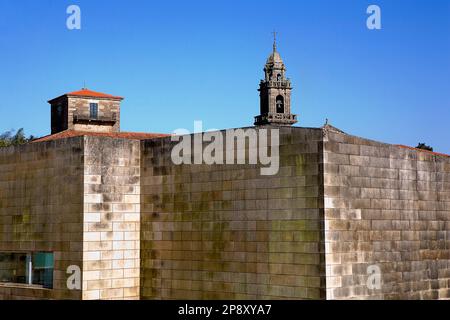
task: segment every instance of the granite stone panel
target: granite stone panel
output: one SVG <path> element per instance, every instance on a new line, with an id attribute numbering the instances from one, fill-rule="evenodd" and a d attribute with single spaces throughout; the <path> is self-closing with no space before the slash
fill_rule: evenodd
<path id="1" fill-rule="evenodd" d="M 84 160 L 84 194 L 83 253 L 83 299 L 139 299 L 140 255 L 140 142 L 135 140 L 117 139 L 99 137 L 85 137 Z"/>
<path id="2" fill-rule="evenodd" d="M 450 172 L 450 158 L 433 154 L 380 143 L 335 132 L 328 132 L 324 139 L 324 174 L 326 293 L 327 299 L 448 299 L 450 295 L 450 262 L 449 239 L 450 215 L 449 198 L 450 186 L 447 182 Z M 380 286 L 370 286 L 373 265 L 380 271 Z"/>
<path id="3" fill-rule="evenodd" d="M 171 151 L 175 143 L 168 138 L 142 142 L 141 177 L 141 298 L 149 299 L 325 299 L 323 231 L 323 201 L 321 151 L 322 130 L 282 127 L 280 131 L 280 167 L 277 175 L 265 176 L 260 174 L 260 165 L 238 164 L 187 164 L 175 165 L 171 159 Z"/>
<path id="4" fill-rule="evenodd" d="M 67 285 L 67 268 L 72 265 L 82 266 L 83 253 L 83 139 L 78 137 L 71 139 L 47 142 L 4 148 L 0 148 L 0 252 L 52 252 L 54 256 L 53 289 L 48 289 L 4 283 L 0 284 L 0 299 L 81 299 L 81 290 L 68 290 Z"/>

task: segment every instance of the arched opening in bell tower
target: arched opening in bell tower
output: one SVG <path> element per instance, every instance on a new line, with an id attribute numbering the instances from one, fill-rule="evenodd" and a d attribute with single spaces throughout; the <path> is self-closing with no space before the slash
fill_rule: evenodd
<path id="1" fill-rule="evenodd" d="M 284 113 L 284 97 L 282 95 L 278 95 L 276 98 L 276 112 L 279 113 Z"/>

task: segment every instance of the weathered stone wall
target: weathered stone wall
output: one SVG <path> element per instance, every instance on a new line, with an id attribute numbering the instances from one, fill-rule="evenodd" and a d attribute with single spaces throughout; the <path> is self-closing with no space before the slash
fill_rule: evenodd
<path id="1" fill-rule="evenodd" d="M 327 299 L 441 299 L 450 297 L 450 158 L 379 143 L 339 133 L 329 132 L 324 143 L 324 170 L 326 277 Z M 381 289 L 369 289 L 366 284 L 368 279 L 367 268 L 373 264 L 381 268 Z"/>
<path id="2" fill-rule="evenodd" d="M 54 282 L 53 289 L 31 288 L 18 285 L 0 284 L 0 299 L 40 299 L 44 298 L 67 299 L 81 299 L 81 291 L 68 291 L 66 283 L 68 275 L 66 273 L 67 267 L 71 265 L 81 265 L 82 256 L 83 206 L 83 141 L 81 137 L 72 139 L 32 144 L 16 147 L 0 148 L 0 251 L 41 251 L 54 252 Z"/>
<path id="3" fill-rule="evenodd" d="M 275 176 L 262 176 L 259 165 L 174 165 L 170 156 L 174 143 L 168 137 L 142 141 L 101 137 L 78 137 L 0 149 L 0 251 L 40 251 L 55 252 L 54 289 L 31 288 L 19 285 L 0 284 L 0 299 L 35 298 L 80 299 L 269 299 L 448 299 L 450 295 L 450 158 L 366 140 L 330 130 L 282 127 L 280 131 L 280 170 Z M 82 268 L 82 291 L 66 289 L 67 269 L 72 264 Z M 367 267 L 376 265 L 381 269 L 381 289 L 369 289 Z"/>
<path id="4" fill-rule="evenodd" d="M 139 283 L 140 217 L 140 141 L 132 140 L 92 137 L 85 137 L 84 201 L 83 294 L 83 299 L 139 299 Z"/>
<path id="5" fill-rule="evenodd" d="M 174 165 L 169 157 L 174 143 L 169 138 L 157 139 L 142 142 L 141 180 L 141 298 L 146 299 L 267 299 L 317 299 L 325 297 L 324 271 L 323 238 L 323 218 L 321 148 L 322 133 L 321 129 L 280 128 L 280 170 L 276 176 L 261 176 L 259 165 Z"/>
<path id="6" fill-rule="evenodd" d="M 0 299 L 48 298 L 63 299 L 139 299 L 140 199 L 140 141 L 93 137 L 78 137 L 68 139 L 30 144 L 18 147 L 0 148 L 0 251 L 22 252 L 29 251 L 39 251 L 54 252 L 54 286 L 52 290 L 23 285 L 0 284 Z M 81 268 L 82 290 L 67 290 L 67 268 L 70 264 Z"/>

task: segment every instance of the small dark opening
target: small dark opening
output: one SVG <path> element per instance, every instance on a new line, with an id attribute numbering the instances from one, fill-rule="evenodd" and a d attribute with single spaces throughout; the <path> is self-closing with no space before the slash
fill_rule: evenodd
<path id="1" fill-rule="evenodd" d="M 278 97 L 277 95 L 276 102 L 276 112 L 279 113 L 284 113 L 284 100 L 283 96 L 279 95 Z"/>

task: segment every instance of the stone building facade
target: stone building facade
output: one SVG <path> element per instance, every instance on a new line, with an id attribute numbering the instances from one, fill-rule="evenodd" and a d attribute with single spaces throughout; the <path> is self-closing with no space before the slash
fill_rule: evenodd
<path id="1" fill-rule="evenodd" d="M 120 132 L 120 98 L 85 89 L 51 100 L 52 134 L 26 145 L 0 148 L 0 299 L 371 299 L 450 299 L 450 156 L 377 142 L 349 135 L 329 125 L 319 128 L 291 127 L 297 119 L 291 112 L 290 88 L 283 63 L 275 47 L 264 70 L 266 78 L 260 85 L 261 113 L 256 119 L 256 126 L 242 129 L 261 130 L 274 129 L 279 131 L 279 169 L 275 175 L 261 175 L 260 164 L 173 164 L 171 153 L 176 143 L 170 135 Z M 371 285 L 372 269 L 380 281 L 379 286 Z M 249 152 L 249 144 L 243 144 L 245 151 Z"/>

